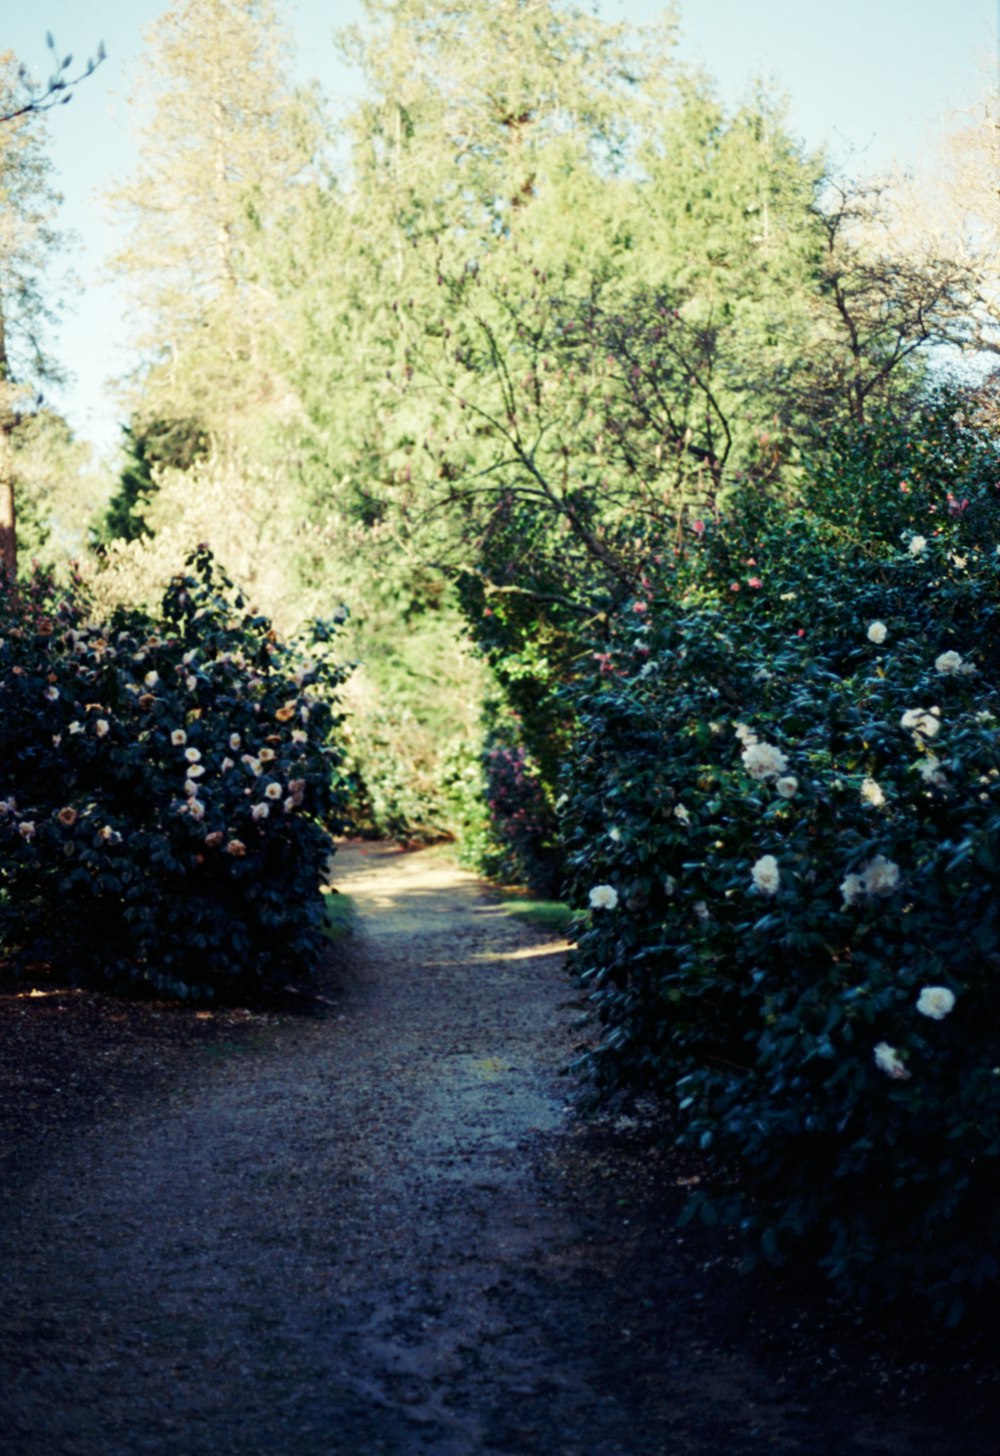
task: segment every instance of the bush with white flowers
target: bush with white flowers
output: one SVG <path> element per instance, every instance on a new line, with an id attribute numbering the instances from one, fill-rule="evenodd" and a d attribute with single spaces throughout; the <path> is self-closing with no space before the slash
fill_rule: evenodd
<path id="1" fill-rule="evenodd" d="M 972 507 L 923 532 L 920 548 L 894 521 L 862 551 L 838 553 L 832 523 L 784 508 L 705 533 L 683 583 L 667 580 L 640 630 L 623 616 L 605 649 L 614 664 L 574 693 L 583 733 L 566 776 L 563 830 L 581 922 L 576 967 L 600 1029 L 584 1059 L 596 1096 L 651 1091 L 669 1108 L 678 1139 L 717 1169 L 716 1191 L 692 1194 L 691 1211 L 738 1220 L 753 1249 L 772 1259 L 807 1250 L 845 1293 L 883 1297 L 919 1293 L 952 1318 L 970 1291 L 1000 1276 L 1000 890 L 1000 666 L 996 633 L 1000 562 L 989 543 L 1000 519 L 985 482 Z M 731 591 L 748 559 L 761 588 Z M 609 913 L 599 892 L 613 886 L 616 908 Z M 737 1168 L 739 1192 L 721 1192 Z"/>
<path id="2" fill-rule="evenodd" d="M 324 944 L 325 913 L 320 893 L 334 833 L 343 826 L 346 794 L 337 766 L 335 694 L 345 671 L 328 660 L 332 628 L 317 623 L 309 657 L 278 639 L 267 620 L 251 613 L 202 548 L 170 586 L 159 618 L 120 611 L 107 623 L 93 622 L 80 586 L 63 593 L 41 578 L 0 596 L 0 846 L 3 856 L 0 932 L 6 960 L 116 987 L 181 996 L 245 996 L 308 974 Z"/>

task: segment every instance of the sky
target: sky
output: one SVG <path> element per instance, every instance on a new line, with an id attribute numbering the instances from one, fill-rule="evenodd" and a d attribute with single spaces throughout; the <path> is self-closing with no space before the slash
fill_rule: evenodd
<path id="1" fill-rule="evenodd" d="M 999 70 L 997 32 L 999 0 L 773 0 L 679 0 L 680 58 L 706 68 L 724 102 L 735 105 L 755 78 L 765 78 L 787 94 L 791 128 L 809 147 L 827 146 L 835 160 L 851 175 L 884 170 L 894 164 L 917 170 L 950 113 L 972 105 Z M 115 232 L 101 202 L 102 193 L 135 169 L 125 97 L 140 74 L 144 29 L 169 7 L 165 0 L 0 0 L 0 48 L 9 48 L 40 77 L 49 73 L 46 31 L 52 31 L 61 55 L 71 51 L 79 64 L 104 41 L 108 59 L 78 89 L 71 103 L 49 114 L 49 153 L 64 200 L 59 225 L 76 236 L 68 257 L 77 277 L 53 351 L 73 382 L 50 393 L 49 402 L 66 415 L 77 434 L 107 454 L 117 443 L 123 412 L 109 381 L 131 368 L 124 288 L 106 275 L 106 263 L 115 246 Z M 357 92 L 358 82 L 339 65 L 333 42 L 334 28 L 360 18 L 361 0 L 277 0 L 296 34 L 298 79 L 318 79 L 329 96 L 343 98 Z M 593 7 L 603 19 L 647 23 L 663 8 L 656 0 L 598 0 Z"/>

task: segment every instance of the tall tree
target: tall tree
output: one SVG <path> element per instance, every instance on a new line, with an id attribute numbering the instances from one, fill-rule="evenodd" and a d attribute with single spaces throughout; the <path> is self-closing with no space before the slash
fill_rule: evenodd
<path id="1" fill-rule="evenodd" d="M 17 573 L 17 538 L 15 500 L 16 468 L 15 435 L 25 416 L 33 408 L 41 384 L 59 375 L 47 347 L 46 332 L 55 312 L 42 287 L 44 272 L 60 239 L 52 223 L 59 200 L 50 183 L 50 162 L 45 154 L 43 124 L 36 111 L 23 110 L 0 128 L 0 565 L 13 582 Z M 13 113 L 22 94 L 20 67 L 12 52 L 0 52 L 0 113 Z"/>
<path id="2" fill-rule="evenodd" d="M 139 386 L 139 414 L 148 418 L 197 418 L 219 446 L 238 437 L 265 416 L 280 415 L 289 405 L 286 385 L 265 356 L 264 337 L 274 325 L 274 301 L 254 257 L 261 236 L 295 206 L 296 186 L 308 171 L 318 136 L 314 98 L 294 91 L 288 80 L 290 46 L 272 0 L 178 0 L 149 30 L 140 86 L 131 100 L 137 112 L 141 162 L 134 176 L 112 194 L 112 203 L 131 223 L 130 239 L 114 263 L 133 284 L 146 371 Z"/>

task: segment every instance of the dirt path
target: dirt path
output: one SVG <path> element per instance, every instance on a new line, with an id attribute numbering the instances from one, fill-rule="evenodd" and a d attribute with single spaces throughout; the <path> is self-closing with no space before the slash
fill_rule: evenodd
<path id="1" fill-rule="evenodd" d="M 199 1062 L 182 1083 L 54 1146 L 31 1177 L 7 1189 L 0 1204 L 0 1452 L 8 1456 L 501 1456 L 738 1456 L 756 1452 L 955 1453 L 954 1430 L 932 1411 L 908 1414 L 905 1384 L 838 1389 L 828 1383 L 846 1368 L 832 1350 L 823 1367 L 784 1378 L 780 1353 L 755 1342 L 754 1313 L 733 1285 L 726 1245 L 673 1232 L 679 1189 L 662 1201 L 660 1155 L 607 1128 L 582 1128 L 563 1108 L 568 1085 L 558 1077 L 573 1023 L 558 948 L 518 924 L 439 853 L 352 847 L 338 855 L 335 882 L 357 899 L 363 920 L 330 987 L 330 1015 L 319 1021 L 271 1018 L 260 1046 Z"/>

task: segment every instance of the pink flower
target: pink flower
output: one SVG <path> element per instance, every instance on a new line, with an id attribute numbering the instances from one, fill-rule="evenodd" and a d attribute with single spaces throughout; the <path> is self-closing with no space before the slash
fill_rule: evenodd
<path id="1" fill-rule="evenodd" d="M 758 589 L 762 587 L 762 580 L 758 577 L 753 577 L 748 579 L 748 586 L 753 589 Z"/>

